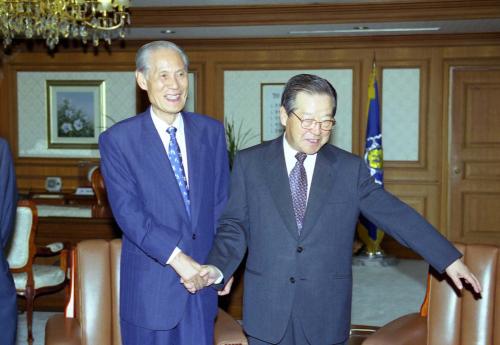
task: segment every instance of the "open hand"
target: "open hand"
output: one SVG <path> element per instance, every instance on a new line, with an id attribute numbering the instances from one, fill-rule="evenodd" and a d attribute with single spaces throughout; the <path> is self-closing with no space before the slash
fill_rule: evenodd
<path id="1" fill-rule="evenodd" d="M 481 285 L 477 278 L 470 271 L 466 265 L 459 259 L 456 260 L 446 268 L 446 272 L 453 282 L 457 289 L 462 290 L 463 288 L 463 284 L 461 280 L 462 279 L 471 286 L 476 293 L 481 293 L 482 289 Z"/>

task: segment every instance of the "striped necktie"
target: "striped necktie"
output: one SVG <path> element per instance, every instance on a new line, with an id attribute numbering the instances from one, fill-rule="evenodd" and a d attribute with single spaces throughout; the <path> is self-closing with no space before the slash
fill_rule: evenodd
<path id="1" fill-rule="evenodd" d="M 289 175 L 289 180 L 294 211 L 299 234 L 300 235 L 302 230 L 303 222 L 306 210 L 307 200 L 307 177 L 304 165 L 303 164 L 305 159 L 307 155 L 299 151 L 294 157 L 298 160 Z"/>
<path id="2" fill-rule="evenodd" d="M 180 190 L 182 195 L 187 213 L 189 217 L 191 216 L 189 191 L 187 183 L 187 179 L 182 162 L 182 158 L 180 150 L 178 143 L 176 139 L 176 133 L 177 129 L 174 127 L 170 127 L 166 129 L 170 136 L 170 140 L 168 152 L 168 156 Z"/>

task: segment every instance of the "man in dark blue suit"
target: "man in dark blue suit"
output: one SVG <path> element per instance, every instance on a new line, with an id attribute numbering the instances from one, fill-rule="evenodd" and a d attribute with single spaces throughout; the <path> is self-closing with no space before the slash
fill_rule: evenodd
<path id="1" fill-rule="evenodd" d="M 14 345 L 16 336 L 17 316 L 16 291 L 8 263 L 4 255 L 4 251 L 14 227 L 15 216 L 17 201 L 17 192 L 15 174 L 12 158 L 8 143 L 2 138 L 0 138 L 0 238 L 1 242 L 0 255 L 0 327 L 1 331 L 0 338 L 2 339 L 1 344 L 10 345 Z"/>
<path id="2" fill-rule="evenodd" d="M 211 283 L 220 279 L 231 276 L 248 250 L 244 282 L 243 323 L 251 345 L 279 344 L 284 345 L 320 345 L 347 344 L 349 338 L 352 285 L 352 247 L 357 221 L 361 213 L 372 222 L 418 253 L 440 272 L 446 271 L 458 288 L 462 288 L 461 277 L 468 281 L 476 292 L 481 292 L 480 284 L 459 259 L 461 254 L 419 214 L 375 183 L 362 159 L 327 143 L 335 122 L 336 92 L 328 81 L 313 75 L 297 75 L 289 80 L 285 87 L 281 101 L 280 118 L 285 130 L 284 136 L 239 152 L 233 166 L 228 205 L 221 218 L 214 246 L 207 261 L 214 266 L 206 266 L 201 273 Z"/>
<path id="3" fill-rule="evenodd" d="M 124 345 L 207 345 L 213 343 L 213 330 L 217 309 L 217 293 L 212 289 L 204 289 L 196 293 L 189 292 L 187 286 L 200 288 L 203 282 L 199 276 L 200 262 L 204 262 L 212 245 L 216 230 L 215 224 L 227 200 L 228 176 L 228 162 L 224 128 L 220 123 L 206 116 L 183 111 L 188 93 L 188 58 L 178 46 L 170 42 L 158 41 L 144 45 L 138 52 L 136 59 L 136 77 L 139 87 L 147 92 L 151 106 L 146 112 L 117 123 L 100 136 L 99 143 L 103 175 L 113 215 L 123 232 L 123 242 L 121 258 L 120 309 L 122 340 Z"/>

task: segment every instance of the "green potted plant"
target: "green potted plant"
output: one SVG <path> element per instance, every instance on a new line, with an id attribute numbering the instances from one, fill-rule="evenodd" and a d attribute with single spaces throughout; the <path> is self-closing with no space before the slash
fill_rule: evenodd
<path id="1" fill-rule="evenodd" d="M 224 119 L 224 122 L 227 144 L 230 168 L 232 168 L 234 159 L 236 154 L 248 140 L 254 137 L 251 133 L 250 129 L 243 131 L 243 122 L 240 123 L 237 130 L 233 119 L 229 120 Z"/>

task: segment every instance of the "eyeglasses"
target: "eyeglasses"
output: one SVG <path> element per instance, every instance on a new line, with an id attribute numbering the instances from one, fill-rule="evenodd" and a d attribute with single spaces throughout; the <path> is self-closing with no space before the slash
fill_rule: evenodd
<path id="1" fill-rule="evenodd" d="M 313 129 L 318 123 L 319 125 L 321 130 L 326 131 L 331 131 L 336 122 L 336 120 L 332 119 L 333 120 L 316 121 L 312 119 L 303 119 L 298 116 L 295 112 L 291 111 L 290 113 L 294 115 L 298 118 L 301 123 L 301 127 L 304 129 L 309 129 L 307 130 Z"/>

